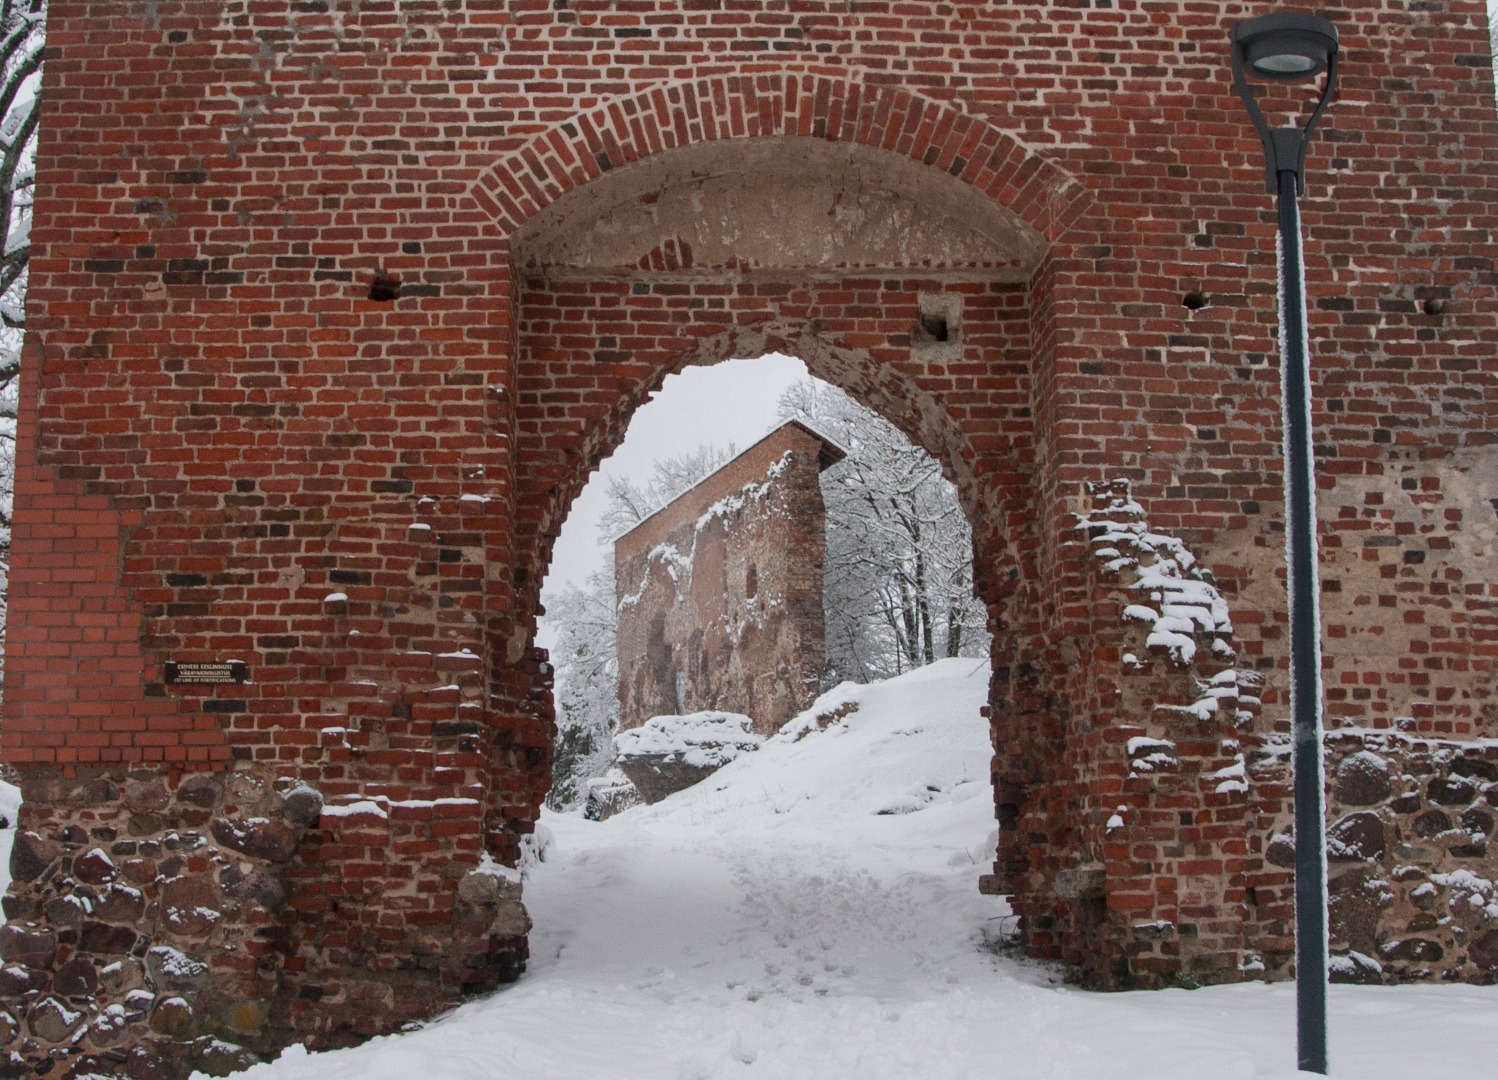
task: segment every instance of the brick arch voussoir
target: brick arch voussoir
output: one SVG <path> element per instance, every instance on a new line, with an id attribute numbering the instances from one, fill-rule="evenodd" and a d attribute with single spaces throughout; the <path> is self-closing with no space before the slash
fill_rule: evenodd
<path id="1" fill-rule="evenodd" d="M 471 194 L 508 236 L 555 200 L 615 169 L 668 150 L 704 142 L 742 138 L 797 136 L 847 142 L 896 153 L 953 175 L 1007 208 L 1052 242 L 1084 216 L 1093 199 L 1083 181 L 983 119 L 897 87 L 871 85 L 849 79 L 846 74 L 767 72 L 713 75 L 697 80 L 662 84 L 581 113 L 541 133 L 491 166 L 475 183 Z"/>

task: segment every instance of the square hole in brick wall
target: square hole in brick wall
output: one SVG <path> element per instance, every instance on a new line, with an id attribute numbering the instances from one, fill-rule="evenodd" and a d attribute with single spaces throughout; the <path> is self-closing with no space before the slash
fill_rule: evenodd
<path id="1" fill-rule="evenodd" d="M 956 293 L 924 292 L 918 296 L 919 314 L 917 325 L 912 334 L 912 348 L 915 358 L 927 361 L 942 361 L 960 358 L 962 348 L 962 296 Z"/>

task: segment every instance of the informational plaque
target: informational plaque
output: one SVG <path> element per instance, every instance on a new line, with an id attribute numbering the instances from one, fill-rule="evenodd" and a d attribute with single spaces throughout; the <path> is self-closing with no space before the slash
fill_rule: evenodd
<path id="1" fill-rule="evenodd" d="M 170 661 L 165 664 L 166 683 L 178 685 L 208 685 L 244 683 L 247 679 L 247 665 L 244 661 L 232 660 L 220 662 L 182 662 Z"/>

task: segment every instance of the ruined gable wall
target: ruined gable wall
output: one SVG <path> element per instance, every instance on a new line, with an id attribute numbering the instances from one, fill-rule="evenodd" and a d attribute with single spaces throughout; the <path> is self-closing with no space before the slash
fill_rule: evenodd
<path id="1" fill-rule="evenodd" d="M 822 576 L 825 554 L 825 512 L 818 482 L 823 442 L 795 424 L 782 427 L 620 538 L 615 549 L 618 596 L 621 729 L 636 727 L 656 715 L 715 710 L 748 714 L 760 734 L 772 734 L 816 697 L 824 659 Z"/>

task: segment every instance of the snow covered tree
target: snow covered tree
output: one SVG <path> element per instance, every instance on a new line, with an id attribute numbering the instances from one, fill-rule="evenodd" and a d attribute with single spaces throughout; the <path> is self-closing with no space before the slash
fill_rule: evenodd
<path id="1" fill-rule="evenodd" d="M 1493 0 L 1489 0 L 1489 26 L 1492 56 L 1495 78 L 1495 90 L 1498 90 L 1498 4 Z"/>
<path id="2" fill-rule="evenodd" d="M 546 802 L 553 810 L 569 810 L 586 796 L 585 781 L 604 772 L 614 760 L 612 738 L 618 726 L 617 614 L 612 563 L 590 575 L 584 588 L 569 584 L 548 606 L 547 620 L 555 627 L 556 637 L 551 659 L 554 665 L 558 731 L 554 752 L 553 783 Z"/>
<path id="3" fill-rule="evenodd" d="M 38 115 L 37 98 L 43 55 L 46 0 L 0 0 L 0 218 L 5 232 L 0 247 L 0 635 L 4 627 L 14 469 L 14 439 L 23 331 Z"/>
<path id="4" fill-rule="evenodd" d="M 710 444 L 699 445 L 695 450 L 657 460 L 652 466 L 650 478 L 642 484 L 616 475 L 608 475 L 606 492 L 608 503 L 600 521 L 600 542 L 608 546 L 618 537 L 728 462 L 737 455 L 736 447 L 731 443 L 723 447 Z"/>
<path id="5" fill-rule="evenodd" d="M 891 425 L 834 387 L 808 380 L 789 387 L 779 403 L 782 417 L 804 421 L 845 448 L 847 458 L 822 475 L 828 530 L 824 584 L 828 683 L 883 679 L 943 657 L 983 655 L 988 646 L 985 609 L 972 595 L 972 544 L 970 528 L 951 484 L 943 478 L 938 464 Z"/>

